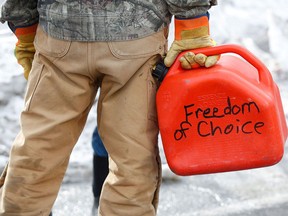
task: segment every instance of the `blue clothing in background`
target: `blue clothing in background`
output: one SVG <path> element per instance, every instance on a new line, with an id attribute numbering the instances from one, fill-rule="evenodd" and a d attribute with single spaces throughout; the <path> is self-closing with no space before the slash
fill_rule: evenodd
<path id="1" fill-rule="evenodd" d="M 95 155 L 102 157 L 108 157 L 108 154 L 106 150 L 100 137 L 98 132 L 98 128 L 96 127 L 93 133 L 92 138 L 92 144 L 93 150 Z"/>

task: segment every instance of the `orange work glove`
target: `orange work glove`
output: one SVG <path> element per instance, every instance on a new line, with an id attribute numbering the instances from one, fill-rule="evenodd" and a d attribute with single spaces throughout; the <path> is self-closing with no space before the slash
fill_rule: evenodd
<path id="1" fill-rule="evenodd" d="M 8 24 L 10 28 L 18 39 L 14 52 L 16 58 L 19 64 L 23 67 L 24 71 L 24 76 L 27 80 L 32 66 L 32 62 L 34 58 L 35 50 L 34 44 L 34 40 L 38 23 L 30 26 L 24 27 L 17 27 L 10 23 L 8 23 Z"/>
<path id="2" fill-rule="evenodd" d="M 191 50 L 199 48 L 214 46 L 215 42 L 210 38 L 209 25 L 209 13 L 192 19 L 179 19 L 175 18 L 175 39 L 170 48 L 164 60 L 165 66 L 169 67 L 173 64 L 179 53 L 186 50 Z M 208 57 L 201 53 L 196 55 L 192 52 L 189 52 L 179 59 L 181 63 L 181 67 L 185 69 L 189 69 L 201 66 L 210 67 L 216 64 L 220 56 L 210 56 Z"/>

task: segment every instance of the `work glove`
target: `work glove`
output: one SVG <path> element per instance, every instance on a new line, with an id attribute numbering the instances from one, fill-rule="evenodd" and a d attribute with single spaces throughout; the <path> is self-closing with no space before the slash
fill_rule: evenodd
<path id="1" fill-rule="evenodd" d="M 34 41 L 35 36 L 38 23 L 30 26 L 24 27 L 17 27 L 12 24 L 13 23 L 8 23 L 8 25 L 18 39 L 14 52 L 16 58 L 19 64 L 23 67 L 24 71 L 24 76 L 27 80 L 32 66 L 32 62 L 34 57 L 35 52 Z"/>
<path id="2" fill-rule="evenodd" d="M 209 13 L 205 14 L 196 18 L 188 19 L 179 19 L 175 17 L 175 39 L 170 48 L 164 60 L 164 64 L 169 67 L 173 64 L 179 53 L 183 51 L 206 47 L 210 47 L 215 45 L 215 41 L 210 38 L 209 25 Z M 195 68 L 201 66 L 210 67 L 216 64 L 219 58 L 219 55 L 213 56 L 208 57 L 201 53 L 195 55 L 193 52 L 187 52 L 184 56 L 179 59 L 182 69 L 188 69 Z"/>

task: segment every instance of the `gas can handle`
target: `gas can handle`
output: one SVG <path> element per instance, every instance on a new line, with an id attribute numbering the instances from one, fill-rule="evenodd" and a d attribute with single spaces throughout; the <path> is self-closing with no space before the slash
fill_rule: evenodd
<path id="1" fill-rule="evenodd" d="M 208 56 L 221 54 L 228 53 L 232 53 L 237 54 L 247 61 L 248 62 L 254 67 L 256 68 L 259 74 L 259 81 L 264 84 L 268 87 L 272 87 L 273 86 L 272 77 L 269 71 L 265 65 L 252 53 L 247 49 L 239 45 L 231 44 L 227 44 L 223 45 L 220 45 L 212 47 L 201 48 L 193 50 L 191 50 L 194 54 L 202 53 Z M 172 67 L 175 67 L 175 69 L 181 67 L 180 65 L 179 58 L 189 51 L 185 51 L 180 54 L 174 64 L 171 68 L 173 72 Z"/>

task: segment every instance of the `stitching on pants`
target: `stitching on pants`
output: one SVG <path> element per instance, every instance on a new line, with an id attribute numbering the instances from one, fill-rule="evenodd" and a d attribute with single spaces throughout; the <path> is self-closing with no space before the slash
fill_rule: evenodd
<path id="1" fill-rule="evenodd" d="M 3 171 L 0 177 L 0 187 L 1 189 L 4 184 L 5 179 L 7 174 L 8 167 L 8 163 L 7 162 L 6 166 L 5 166 Z"/>
<path id="2" fill-rule="evenodd" d="M 27 105 L 27 111 L 29 111 L 34 95 L 39 84 L 41 76 L 42 76 L 42 72 L 43 72 L 44 65 L 41 65 L 41 69 L 37 78 L 37 80 L 33 89 L 31 93 L 30 99 L 28 104 Z"/>

